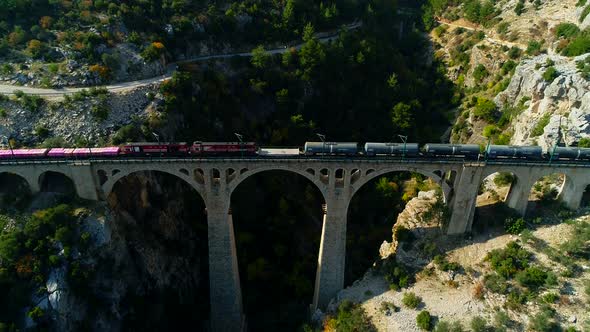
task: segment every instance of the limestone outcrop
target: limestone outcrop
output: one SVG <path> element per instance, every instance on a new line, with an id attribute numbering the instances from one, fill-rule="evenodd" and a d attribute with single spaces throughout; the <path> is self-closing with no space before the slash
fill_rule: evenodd
<path id="1" fill-rule="evenodd" d="M 576 66 L 576 62 L 585 60 L 590 54 L 570 58 L 554 55 L 542 55 L 532 58 L 523 60 L 517 68 L 507 89 L 496 96 L 495 101 L 500 108 L 509 107 L 518 107 L 519 102 L 525 109 L 512 121 L 511 125 L 514 133 L 510 143 L 520 145 L 540 145 L 546 150 L 554 146 L 560 130 L 561 139 L 568 145 L 575 145 L 581 138 L 590 137 L 590 81 L 583 77 Z M 547 81 L 542 75 L 551 67 L 558 71 L 558 76 L 551 81 Z M 543 128 L 542 134 L 538 131 Z"/>

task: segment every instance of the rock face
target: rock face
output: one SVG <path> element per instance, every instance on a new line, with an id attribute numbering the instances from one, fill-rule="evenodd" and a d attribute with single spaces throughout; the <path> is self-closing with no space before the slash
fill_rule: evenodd
<path id="1" fill-rule="evenodd" d="M 586 54 L 575 58 L 568 58 L 556 55 L 542 55 L 529 59 L 524 59 L 517 68 L 508 88 L 495 98 L 495 102 L 502 108 L 506 106 L 516 106 L 520 101 L 526 108 L 512 123 L 514 134 L 510 143 L 519 145 L 538 144 L 546 150 L 551 148 L 555 143 L 558 137 L 558 132 L 561 125 L 561 139 L 568 145 L 575 145 L 582 137 L 590 137 L 590 82 L 580 75 L 576 66 L 576 62 L 584 59 L 590 55 Z M 549 66 L 548 62 L 553 62 L 559 76 L 549 83 L 543 78 L 543 74 Z M 544 128 L 543 134 L 537 137 L 533 136 L 532 132 L 535 127 L 544 116 L 549 116 L 549 122 Z"/>
<path id="2" fill-rule="evenodd" d="M 0 117 L 0 135 L 10 137 L 27 144 L 33 144 L 42 142 L 43 138 L 38 137 L 35 133 L 35 128 L 44 127 L 49 130 L 49 137 L 61 137 L 71 143 L 80 138 L 96 143 L 107 138 L 119 128 L 136 120 L 143 120 L 149 116 L 149 106 L 156 101 L 150 101 L 148 94 L 157 94 L 157 84 L 142 87 L 123 93 L 109 93 L 106 103 L 108 110 L 108 117 L 104 120 L 98 119 L 92 114 L 92 110 L 100 101 L 93 98 L 88 98 L 82 101 L 73 101 L 71 106 L 66 106 L 60 102 L 49 102 L 36 111 L 24 108 L 19 102 L 8 101 L 0 102 L 0 108 L 5 109 L 6 113 L 5 117 Z"/>

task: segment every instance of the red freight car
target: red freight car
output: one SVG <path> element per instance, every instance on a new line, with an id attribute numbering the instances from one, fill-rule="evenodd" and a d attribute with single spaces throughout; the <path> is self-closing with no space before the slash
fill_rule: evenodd
<path id="1" fill-rule="evenodd" d="M 244 155 L 251 156 L 257 154 L 258 150 L 257 146 L 255 142 L 203 142 L 198 141 L 194 142 L 190 153 L 194 155 Z"/>
<path id="2" fill-rule="evenodd" d="M 129 143 L 125 144 L 121 150 L 120 155 L 135 155 L 139 156 L 144 155 L 186 155 L 189 153 L 190 147 L 187 143 L 165 143 L 143 142 L 138 143 Z"/>

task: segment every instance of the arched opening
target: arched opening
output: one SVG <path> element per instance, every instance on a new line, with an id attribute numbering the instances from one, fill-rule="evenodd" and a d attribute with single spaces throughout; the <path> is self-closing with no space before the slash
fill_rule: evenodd
<path id="1" fill-rule="evenodd" d="M 559 173 L 555 173 L 541 177 L 535 182 L 532 187 L 529 194 L 527 210 L 527 217 L 533 218 L 540 217 L 544 217 L 548 215 L 553 215 L 556 210 L 560 207 L 561 203 L 559 199 L 563 190 L 567 190 L 568 179 L 566 175 Z"/>
<path id="2" fill-rule="evenodd" d="M 583 208 L 585 208 L 590 207 L 590 185 L 589 185 L 585 187 L 585 190 L 583 194 L 580 207 Z"/>
<path id="3" fill-rule="evenodd" d="M 322 193 L 309 179 L 289 171 L 275 170 L 263 172 L 250 176 L 239 183 L 232 194 L 231 201 L 244 308 L 250 331 L 295 331 L 309 318 L 309 306 L 313 301 L 313 296 L 323 216 L 322 207 L 324 200 Z"/>
<path id="4" fill-rule="evenodd" d="M 194 178 L 196 182 L 200 184 L 204 184 L 205 180 L 204 181 L 205 177 L 204 172 L 202 169 L 197 169 L 195 170 L 194 171 Z"/>
<path id="5" fill-rule="evenodd" d="M 183 168 L 179 170 L 180 172 L 181 173 L 187 176 L 189 175 L 189 171 L 186 169 Z"/>
<path id="6" fill-rule="evenodd" d="M 328 184 L 329 180 L 329 170 L 325 168 L 320 170 L 320 181 L 325 184 Z"/>
<path id="7" fill-rule="evenodd" d="M 40 191 L 46 193 L 58 194 L 61 197 L 70 199 L 74 197 L 76 193 L 75 185 L 72 179 L 62 173 L 50 171 L 48 171 L 42 174 L 41 174 L 38 180 L 39 182 Z"/>
<path id="8" fill-rule="evenodd" d="M 13 173 L 8 173 L 0 173 L 0 203 L 2 208 L 12 208 L 23 209 L 28 202 L 31 196 L 31 190 L 28 183 L 25 178 Z"/>
<path id="9" fill-rule="evenodd" d="M 99 183 L 101 186 L 105 184 L 108 180 L 108 176 L 106 171 L 102 170 L 98 170 L 97 172 L 98 180 L 99 178 Z"/>
<path id="10" fill-rule="evenodd" d="M 508 198 L 511 190 L 518 180 L 515 174 L 510 172 L 497 172 L 491 174 L 484 178 L 480 184 L 476 204 L 476 208 L 472 230 L 475 234 L 496 229 L 500 232 L 503 232 L 503 228 L 504 220 L 515 215 L 516 212 L 510 209 L 506 204 Z"/>
<path id="11" fill-rule="evenodd" d="M 107 220 L 111 235 L 111 246 L 119 249 L 113 264 L 101 267 L 109 270 L 110 275 L 116 275 L 124 285 L 118 312 L 123 312 L 122 325 L 124 330 L 182 330 L 189 326 L 196 330 L 206 330 L 209 318 L 208 230 L 204 201 L 196 190 L 180 177 L 159 171 L 145 171 L 128 174 L 115 183 L 107 199 L 113 217 Z"/>
<path id="12" fill-rule="evenodd" d="M 441 187 L 436 181 L 422 174 L 405 171 L 394 171 L 376 177 L 361 186 L 354 195 L 349 205 L 348 216 L 346 246 L 345 287 L 363 276 L 366 271 L 383 257 L 397 252 L 401 249 L 408 251 L 428 243 L 430 239 L 442 234 L 442 229 L 449 217 Z M 407 241 L 403 243 L 394 239 L 394 229 L 402 228 L 412 233 L 416 241 Z M 431 255 L 428 249 L 424 250 L 418 249 L 420 255 Z"/>

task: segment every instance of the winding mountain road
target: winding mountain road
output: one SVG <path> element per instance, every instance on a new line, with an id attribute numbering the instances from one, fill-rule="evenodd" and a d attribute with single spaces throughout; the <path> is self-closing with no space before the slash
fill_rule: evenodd
<path id="1" fill-rule="evenodd" d="M 122 82 L 104 86 L 108 90 L 115 93 L 128 91 L 155 83 L 158 83 L 170 78 L 177 67 L 177 64 L 187 63 L 217 59 L 222 59 L 234 57 L 248 57 L 252 56 L 252 52 L 244 52 L 240 53 L 218 54 L 215 55 L 201 56 L 181 60 L 176 63 L 170 64 L 166 73 L 162 75 L 146 79 L 126 82 Z M 27 94 L 41 96 L 50 99 L 61 99 L 65 95 L 69 95 L 91 87 L 82 87 L 80 88 L 68 87 L 56 89 L 40 88 L 14 85 L 0 84 L 0 94 L 9 95 L 14 95 L 14 91 L 21 91 Z M 321 32 L 315 35 L 321 43 L 327 43 L 338 38 L 338 33 Z M 290 47 L 285 47 L 267 50 L 267 54 L 280 54 L 293 50 L 291 49 L 299 50 L 305 44 L 301 43 Z M 347 30 L 351 30 L 356 29 L 362 26 L 362 22 L 356 22 L 342 27 Z"/>

